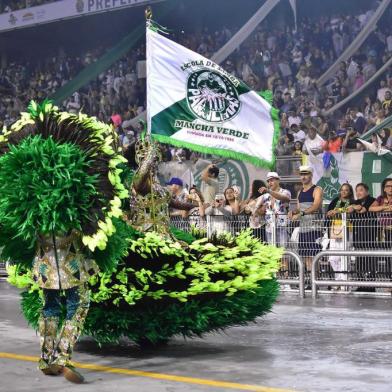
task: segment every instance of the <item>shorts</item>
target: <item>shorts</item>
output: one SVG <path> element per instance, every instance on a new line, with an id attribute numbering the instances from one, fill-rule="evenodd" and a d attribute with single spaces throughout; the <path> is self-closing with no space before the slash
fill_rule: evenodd
<path id="1" fill-rule="evenodd" d="M 276 230 L 276 239 L 275 237 L 276 242 L 276 246 L 287 248 L 288 236 L 287 228 L 285 227 L 277 227 Z M 268 231 L 266 231 L 267 242 L 272 245 L 272 233 Z"/>

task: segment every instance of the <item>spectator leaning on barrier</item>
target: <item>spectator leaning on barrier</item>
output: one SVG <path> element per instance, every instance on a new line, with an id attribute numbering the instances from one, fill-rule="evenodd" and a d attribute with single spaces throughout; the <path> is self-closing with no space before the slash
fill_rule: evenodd
<path id="1" fill-rule="evenodd" d="M 352 186 L 346 182 L 339 188 L 339 196 L 332 200 L 328 207 L 326 215 L 328 219 L 329 235 L 330 242 L 328 243 L 331 250 L 344 250 L 344 238 L 346 235 L 347 243 L 349 240 L 349 229 L 344 234 L 344 226 L 342 220 L 342 213 L 347 212 L 349 207 L 354 204 L 354 194 Z M 347 280 L 347 275 L 338 272 L 347 270 L 344 265 L 345 258 L 340 256 L 330 256 L 329 259 L 330 264 L 335 273 L 335 280 Z M 350 223 L 345 226 L 350 228 Z"/>
<path id="2" fill-rule="evenodd" d="M 374 201 L 369 210 L 373 212 L 392 212 L 392 178 L 387 178 L 383 180 L 382 185 L 382 195 L 381 195 Z"/>
<path id="3" fill-rule="evenodd" d="M 188 213 L 189 224 L 192 224 L 198 228 L 205 228 L 204 219 L 205 213 L 204 200 L 202 195 L 200 191 L 194 186 L 192 186 L 189 191 L 189 194 L 187 198 L 188 202 L 193 204 L 195 206 Z"/>
<path id="4" fill-rule="evenodd" d="M 350 213 L 354 213 L 363 214 L 368 212 L 370 207 L 373 203 L 375 200 L 375 198 L 369 195 L 369 188 L 367 184 L 363 183 L 358 183 L 355 188 L 356 194 L 356 200 L 349 206 L 348 211 Z"/>
<path id="5" fill-rule="evenodd" d="M 210 164 L 204 170 L 201 175 L 201 192 L 206 203 L 212 205 L 215 200 L 215 196 L 219 191 L 219 183 L 218 179 L 219 173 L 219 169 L 216 165 Z"/>
<path id="6" fill-rule="evenodd" d="M 355 250 L 370 250 L 375 248 L 377 243 L 377 227 L 373 213 L 368 212 L 375 199 L 369 195 L 369 187 L 363 183 L 358 183 L 355 188 L 356 196 L 356 200 L 348 207 L 347 212 L 350 213 L 350 220 L 353 226 L 353 245 Z M 362 280 L 371 280 L 375 278 L 375 270 L 376 272 L 375 260 L 373 257 L 361 256 L 355 257 L 355 270 L 358 278 Z M 358 288 L 358 291 L 375 291 L 375 288 Z"/>
<path id="7" fill-rule="evenodd" d="M 224 193 L 226 206 L 230 206 L 231 207 L 232 215 L 238 215 L 240 211 L 240 206 L 239 193 L 238 188 L 233 186 L 234 187 L 229 187 L 225 189 Z"/>
<path id="8" fill-rule="evenodd" d="M 323 198 L 323 191 L 321 187 L 314 185 L 312 181 L 313 171 L 312 167 L 304 165 L 299 168 L 302 186 L 302 188 L 297 197 L 298 201 L 297 208 L 293 211 L 289 211 L 289 219 L 296 220 L 300 219 L 300 224 L 298 240 L 298 244 L 299 254 L 304 257 L 307 271 L 311 270 L 312 257 L 318 253 L 321 249 L 320 241 L 316 241 L 323 236 L 322 231 L 322 223 L 321 216 L 316 215 L 321 213 Z"/>
<path id="9" fill-rule="evenodd" d="M 368 211 L 379 213 L 378 222 L 381 229 L 379 239 L 379 245 L 383 248 L 388 249 L 392 249 L 392 178 L 387 178 L 383 180 L 381 187 L 382 187 L 382 195 L 376 198 L 376 199 L 370 207 Z M 391 267 L 389 264 L 389 274 L 391 271 Z"/>
<path id="10" fill-rule="evenodd" d="M 345 152 L 361 151 L 363 148 L 362 144 L 358 139 L 358 132 L 353 128 L 348 126 L 347 131 L 342 146 L 342 151 Z"/>
<path id="11" fill-rule="evenodd" d="M 226 205 L 225 199 L 225 195 L 221 194 L 216 194 L 215 199 L 212 204 L 206 208 L 205 213 L 206 216 L 210 216 L 210 222 L 209 220 L 210 227 L 208 228 L 210 233 L 214 233 L 214 232 L 218 235 L 226 231 L 229 231 L 229 228 L 224 219 L 225 215 L 227 217 L 232 215 L 232 208 L 228 205 Z"/>
<path id="12" fill-rule="evenodd" d="M 253 231 L 253 235 L 258 238 L 264 243 L 266 239 L 265 228 L 265 218 L 264 220 L 265 212 L 265 207 L 261 206 L 257 208 L 256 206 L 258 199 L 263 195 L 260 192 L 261 189 L 266 188 L 265 182 L 261 180 L 254 180 L 252 183 L 250 196 L 243 204 L 243 209 L 244 213 L 250 215 L 249 220 L 249 226 Z"/>
<path id="13" fill-rule="evenodd" d="M 341 147 L 342 145 L 342 141 L 341 137 L 339 137 L 335 131 L 331 131 L 329 135 L 328 140 L 323 143 L 323 150 L 327 152 L 334 153 L 340 152 Z"/>
<path id="14" fill-rule="evenodd" d="M 272 244 L 273 234 L 274 229 L 276 234 L 275 238 L 276 245 L 283 247 L 287 247 L 287 229 L 289 205 L 291 198 L 291 192 L 280 187 L 280 178 L 277 172 L 269 172 L 267 175 L 267 180 L 268 188 L 262 187 L 258 191 L 263 194 L 258 199 L 256 203 L 256 210 L 262 206 L 266 207 L 265 208 L 266 232 L 267 242 Z"/>
<path id="15" fill-rule="evenodd" d="M 170 179 L 170 181 L 165 185 L 167 185 L 173 201 L 181 203 L 186 203 L 187 201 L 188 192 L 183 188 L 183 182 L 180 178 L 174 177 Z M 186 210 L 179 209 L 175 208 L 170 208 L 170 216 L 186 216 Z"/>

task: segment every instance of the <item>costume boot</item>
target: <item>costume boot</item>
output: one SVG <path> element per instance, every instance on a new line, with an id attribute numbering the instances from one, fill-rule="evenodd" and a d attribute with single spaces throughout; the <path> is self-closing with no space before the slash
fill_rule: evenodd
<path id="1" fill-rule="evenodd" d="M 82 383 L 84 380 L 83 376 L 75 369 L 71 362 L 74 346 L 78 339 L 82 331 L 84 322 L 89 308 L 79 307 L 75 313 L 71 320 L 66 320 L 64 323 L 60 333 L 55 355 L 57 355 L 53 362 L 58 365 L 64 367 L 63 374 L 67 380 L 76 383 Z"/>
<path id="2" fill-rule="evenodd" d="M 56 375 L 60 374 L 62 370 L 62 366 L 56 364 L 52 364 L 54 354 L 56 346 L 56 342 L 57 332 L 59 321 L 58 317 L 45 317 L 41 316 L 39 320 L 38 326 L 38 330 L 40 335 L 40 339 L 41 355 L 38 366 L 41 371 L 46 375 Z"/>

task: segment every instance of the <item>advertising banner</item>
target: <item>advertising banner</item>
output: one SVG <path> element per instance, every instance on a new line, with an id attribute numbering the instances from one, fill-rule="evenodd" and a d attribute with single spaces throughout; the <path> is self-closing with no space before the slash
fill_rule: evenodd
<path id="1" fill-rule="evenodd" d="M 38 6 L 22 9 L 7 13 L 0 14 L 0 32 L 42 24 L 75 17 L 88 16 L 93 14 L 118 10 L 122 8 L 144 5 L 159 1 L 145 0 L 63 0 Z"/>

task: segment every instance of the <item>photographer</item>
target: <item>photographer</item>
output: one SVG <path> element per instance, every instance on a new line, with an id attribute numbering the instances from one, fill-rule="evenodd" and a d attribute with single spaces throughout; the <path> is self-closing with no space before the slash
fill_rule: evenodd
<path id="1" fill-rule="evenodd" d="M 187 202 L 192 204 L 193 207 L 187 214 L 190 226 L 191 224 L 198 228 L 205 228 L 204 218 L 205 214 L 204 200 L 202 195 L 198 189 L 194 186 L 192 186 L 189 191 L 189 194 L 187 198 Z"/>
<path id="2" fill-rule="evenodd" d="M 211 205 L 214 203 L 215 197 L 219 190 L 219 181 L 218 183 L 219 168 L 213 164 L 209 164 L 201 174 L 201 192 L 203 196 L 205 203 Z"/>

